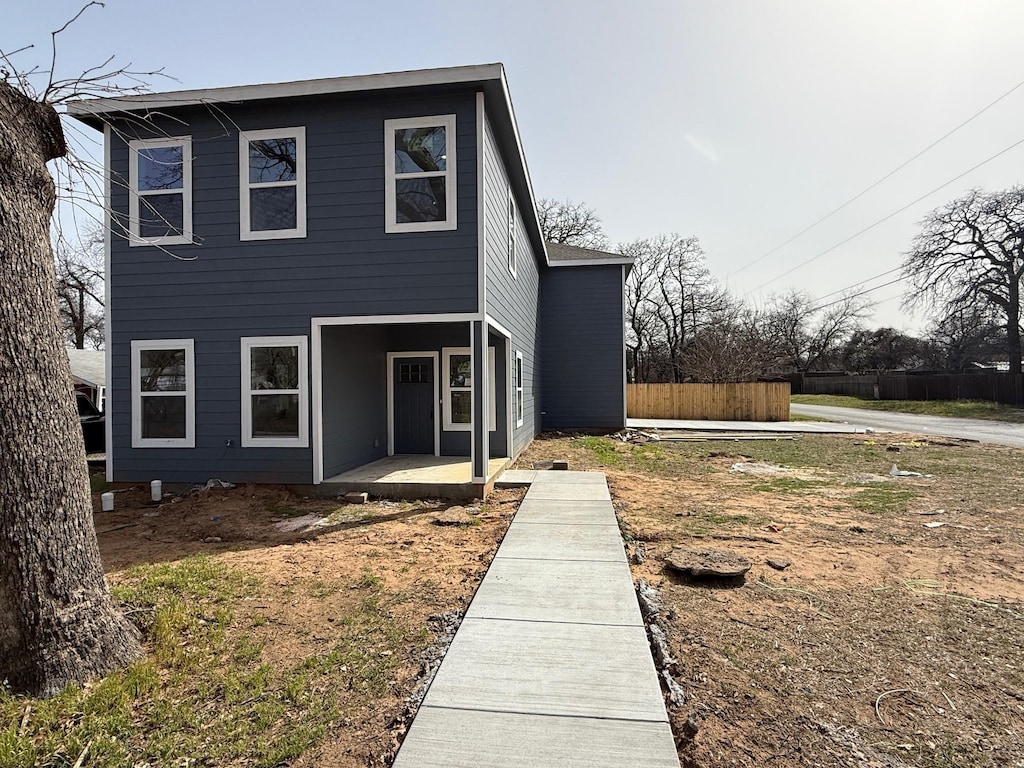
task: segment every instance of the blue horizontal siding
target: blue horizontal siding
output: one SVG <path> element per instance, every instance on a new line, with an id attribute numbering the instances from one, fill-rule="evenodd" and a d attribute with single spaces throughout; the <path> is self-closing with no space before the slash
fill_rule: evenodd
<path id="1" fill-rule="evenodd" d="M 625 426 L 623 290 L 621 265 L 608 266 L 548 268 L 543 274 L 541 292 L 542 361 L 544 376 L 542 391 L 544 429 L 616 430 Z"/>
<path id="2" fill-rule="evenodd" d="M 203 482 L 211 476 L 230 481 L 312 482 L 312 448 L 240 448 L 240 336 L 309 335 L 311 317 L 477 312 L 478 308 L 476 169 L 477 163 L 475 93 L 449 89 L 430 94 L 344 95 L 263 103 L 220 104 L 214 109 L 183 107 L 157 128 L 168 135 L 193 137 L 193 226 L 197 244 L 130 247 L 121 236 L 112 239 L 108 319 L 112 334 L 113 376 L 109 388 L 115 480 L 136 481 L 159 477 L 168 481 Z M 385 234 L 384 123 L 385 119 L 456 114 L 458 230 L 437 232 Z M 239 240 L 239 131 L 304 126 L 306 135 L 307 237 L 295 239 L 244 241 Z M 133 339 L 194 338 L 196 359 L 196 447 L 192 449 L 131 449 L 130 343 Z M 110 151 L 114 181 L 110 200 L 116 221 L 126 221 L 129 194 L 120 181 L 128 179 L 128 138 L 137 135 L 137 126 L 126 123 L 115 126 Z M 359 444 L 363 450 L 371 428 L 360 421 Z M 379 414 L 379 398 L 366 405 Z M 355 391 L 369 391 L 364 381 Z"/>

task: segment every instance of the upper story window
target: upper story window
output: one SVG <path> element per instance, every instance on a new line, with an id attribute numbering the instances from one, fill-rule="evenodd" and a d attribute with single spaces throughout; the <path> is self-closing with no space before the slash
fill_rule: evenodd
<path id="1" fill-rule="evenodd" d="M 129 141 L 129 175 L 130 191 L 129 214 L 129 242 L 131 246 L 184 244 L 192 242 L 192 162 L 191 141 L 190 137 L 178 137 Z"/>
<path id="2" fill-rule="evenodd" d="M 390 233 L 453 230 L 457 228 L 456 218 L 455 145 L 455 115 L 385 120 L 385 231 Z"/>
<path id="3" fill-rule="evenodd" d="M 510 187 L 508 193 L 508 268 L 513 277 L 516 277 L 517 271 L 516 234 L 516 208 L 513 194 Z"/>
<path id="4" fill-rule="evenodd" d="M 240 132 L 240 240 L 299 238 L 306 237 L 305 154 L 305 131 L 303 127 Z"/>
<path id="5" fill-rule="evenodd" d="M 131 341 L 132 405 L 132 446 L 136 448 L 159 447 L 195 447 L 195 420 L 194 341 L 190 339 L 137 341 Z"/>

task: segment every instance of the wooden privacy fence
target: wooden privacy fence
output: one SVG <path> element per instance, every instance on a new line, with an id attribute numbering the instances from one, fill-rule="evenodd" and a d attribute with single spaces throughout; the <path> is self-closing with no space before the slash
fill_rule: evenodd
<path id="1" fill-rule="evenodd" d="M 788 421 L 790 417 L 790 386 L 788 382 L 724 384 L 627 384 L 627 415 L 631 418 L 748 421 Z"/>
<path id="2" fill-rule="evenodd" d="M 954 400 L 969 399 L 984 400 L 1013 405 L 1024 405 L 1024 375 L 992 372 L 974 373 L 909 373 L 842 375 L 796 375 L 792 381 L 794 392 L 802 394 L 839 394 L 886 400 Z"/>

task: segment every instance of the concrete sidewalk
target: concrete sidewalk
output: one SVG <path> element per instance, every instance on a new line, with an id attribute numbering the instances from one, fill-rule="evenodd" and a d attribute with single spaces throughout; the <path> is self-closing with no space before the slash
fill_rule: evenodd
<path id="1" fill-rule="evenodd" d="M 601 473 L 558 471 L 507 472 L 497 481 L 499 485 L 531 485 L 429 689 L 394 763 L 394 768 L 640 768 L 679 768 L 674 742 L 605 478 Z"/>

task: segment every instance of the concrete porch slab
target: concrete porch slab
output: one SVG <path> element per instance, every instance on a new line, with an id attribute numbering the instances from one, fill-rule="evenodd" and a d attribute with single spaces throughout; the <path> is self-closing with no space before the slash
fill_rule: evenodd
<path id="1" fill-rule="evenodd" d="M 425 706 L 419 710 L 393 768 L 519 768 L 523 766 L 569 768 L 679 768 L 671 732 L 667 723 L 629 722 L 610 720 L 440 708 Z"/>
<path id="2" fill-rule="evenodd" d="M 372 496 L 386 498 L 432 498 L 455 499 L 484 498 L 494 482 L 511 460 L 506 457 L 490 459 L 488 463 L 487 483 L 474 483 L 469 457 L 456 457 L 424 455 L 417 454 L 386 457 L 325 479 L 316 489 L 321 494 L 339 494 L 349 492 L 366 492 Z"/>
<path id="3" fill-rule="evenodd" d="M 617 525 L 589 525 L 571 526 L 556 524 L 537 523 L 510 527 L 495 557 L 515 558 L 537 560 L 583 560 L 613 562 L 625 561 L 625 551 Z"/>
<path id="4" fill-rule="evenodd" d="M 484 619 L 465 619 L 461 625 L 424 700 L 424 706 L 508 712 L 624 719 L 667 723 L 667 716 L 644 628 L 555 623 L 539 623 Z"/>
<path id="5" fill-rule="evenodd" d="M 637 626 L 644 626 L 626 561 L 608 562 L 568 561 L 551 560 L 543 561 L 525 560 L 497 557 L 492 563 L 467 612 L 467 618 Z"/>

